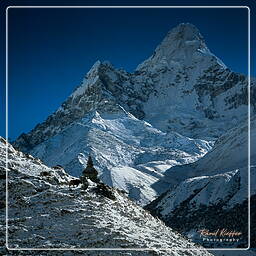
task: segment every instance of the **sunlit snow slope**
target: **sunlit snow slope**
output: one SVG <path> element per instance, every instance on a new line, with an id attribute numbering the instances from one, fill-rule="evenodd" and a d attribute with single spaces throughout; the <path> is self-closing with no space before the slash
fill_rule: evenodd
<path id="1" fill-rule="evenodd" d="M 117 187 L 127 192 L 131 198 L 142 204 L 145 204 L 154 199 L 166 187 L 151 188 L 151 185 L 158 181 L 163 176 L 163 172 L 170 167 L 179 164 L 189 163 L 194 161 L 205 154 L 211 147 L 211 143 L 203 140 L 187 138 L 174 132 L 170 133 L 163 132 L 151 126 L 150 124 L 136 118 L 132 115 L 121 109 L 119 113 L 111 114 L 102 114 L 95 112 L 84 118 L 74 123 L 61 132 L 44 142 L 34 148 L 31 153 L 44 160 L 44 162 L 51 166 L 59 164 L 63 165 L 72 175 L 79 176 L 81 172 L 86 166 L 88 156 L 89 152 L 93 157 L 96 166 L 100 172 L 102 181 L 111 186 Z"/>

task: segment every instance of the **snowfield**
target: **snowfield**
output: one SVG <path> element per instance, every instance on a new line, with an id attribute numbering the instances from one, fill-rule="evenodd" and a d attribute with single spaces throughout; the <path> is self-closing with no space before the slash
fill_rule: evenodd
<path id="1" fill-rule="evenodd" d="M 82 171 L 85 167 L 89 153 L 94 157 L 95 164 L 100 172 L 102 181 L 109 185 L 126 191 L 130 197 L 140 204 L 144 205 L 151 201 L 162 192 L 163 187 L 157 188 L 151 188 L 151 185 L 157 182 L 165 170 L 175 165 L 193 162 L 204 155 L 211 148 L 212 142 L 196 139 L 191 139 L 174 132 L 170 133 L 163 132 L 153 127 L 146 122 L 138 119 L 120 107 L 120 112 L 115 114 L 101 114 L 97 111 L 67 127 L 66 129 L 44 142 L 34 148 L 30 153 L 42 159 L 49 166 L 60 164 L 73 176 L 80 176 Z"/>

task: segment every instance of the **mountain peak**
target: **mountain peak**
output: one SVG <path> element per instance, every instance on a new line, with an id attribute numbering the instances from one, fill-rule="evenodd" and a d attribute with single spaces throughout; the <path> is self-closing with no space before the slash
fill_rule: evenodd
<path id="1" fill-rule="evenodd" d="M 180 24 L 169 31 L 166 37 L 166 38 L 170 38 L 176 40 L 200 40 L 204 41 L 202 36 L 199 31 L 197 27 L 190 23 L 182 23 Z"/>
<path id="2" fill-rule="evenodd" d="M 108 61 L 103 61 L 97 60 L 93 65 L 89 71 L 87 72 L 87 76 L 93 75 L 94 77 L 95 73 L 99 72 L 99 70 L 103 68 L 104 69 L 108 69 L 108 68 L 112 69 L 114 68 L 112 64 Z"/>
<path id="3" fill-rule="evenodd" d="M 168 56 L 168 53 L 172 53 L 176 52 L 177 53 L 186 51 L 187 52 L 193 52 L 198 50 L 199 49 L 204 49 L 208 52 L 209 51 L 206 45 L 205 44 L 203 37 L 200 33 L 197 27 L 196 28 L 193 24 L 187 23 L 182 23 L 180 24 L 169 31 L 164 39 L 161 44 L 157 47 L 156 51 L 160 51 L 164 53 L 164 54 Z M 173 58 L 173 55 L 169 56 Z"/>
<path id="4" fill-rule="evenodd" d="M 225 69 L 227 67 L 213 54 L 212 54 L 206 45 L 203 37 L 200 33 L 197 27 L 192 24 L 188 23 L 182 23 L 177 26 L 169 31 L 166 36 L 163 40 L 158 46 L 151 57 L 150 57 L 145 61 L 137 67 L 137 70 L 146 70 L 152 72 L 156 72 L 160 70 L 167 69 L 183 69 L 187 67 L 196 67 L 200 70 L 204 69 L 213 64 L 212 61 L 213 61 L 221 66 Z"/>

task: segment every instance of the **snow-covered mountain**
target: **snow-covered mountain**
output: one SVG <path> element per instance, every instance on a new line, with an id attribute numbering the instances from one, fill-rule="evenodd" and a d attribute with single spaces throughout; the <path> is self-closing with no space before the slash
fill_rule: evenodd
<path id="1" fill-rule="evenodd" d="M 162 176 L 164 171 L 175 165 L 193 162 L 210 150 L 214 140 L 226 131 L 246 119 L 248 109 L 247 78 L 243 75 L 232 72 L 208 49 L 201 34 L 192 24 L 181 24 L 171 30 L 149 58 L 137 67 L 136 72 L 130 73 L 123 70 L 116 69 L 108 62 L 97 61 L 85 77 L 81 84 L 68 98 L 57 111 L 48 117 L 46 121 L 37 125 L 29 134 L 23 134 L 15 141 L 14 146 L 22 151 L 27 152 L 41 158 L 46 164 L 51 165 L 62 164 L 70 174 L 78 176 L 84 168 L 89 151 L 92 155 L 101 174 L 102 180 L 110 185 L 116 186 L 128 192 L 131 197 L 143 205 L 168 188 L 153 186 Z M 252 87 L 251 109 L 255 112 L 255 83 Z"/>
<path id="2" fill-rule="evenodd" d="M 159 251 L 160 248 L 198 248 L 200 251 L 177 251 L 174 255 L 211 255 L 202 248 L 196 245 L 164 225 L 161 221 L 157 219 L 127 198 L 122 192 L 114 189 L 108 188 L 114 198 L 110 199 L 97 191 L 95 183 L 91 182 L 87 190 L 83 190 L 80 186 L 72 188 L 68 188 L 68 181 L 73 178 L 60 167 L 50 168 L 44 165 L 40 160 L 16 150 L 8 144 L 8 228 L 8 247 L 18 249 L 22 251 L 9 251 L 1 247 L 0 255 L 35 255 L 39 255 L 39 251 L 23 251 L 22 248 L 105 248 L 151 248 L 154 255 L 170 255 L 168 251 Z M 5 176 L 6 144 L 4 139 L 0 138 L 0 185 L 2 192 L 5 187 Z M 90 255 L 148 255 L 149 251 L 138 251 L 134 254 L 126 251 L 90 251 Z M 1 220 L 0 224 L 1 244 L 4 244 L 5 224 L 5 195 L 1 193 Z M 54 255 L 84 255 L 84 251 L 56 252 Z M 40 255 L 52 255 L 52 252 L 40 251 Z"/>
<path id="3" fill-rule="evenodd" d="M 219 138 L 210 152 L 196 162 L 189 164 L 180 166 L 176 166 L 166 171 L 163 180 L 157 183 L 169 183 L 170 189 L 146 207 L 148 209 L 163 220 L 169 225 L 197 241 L 206 246 L 218 246 L 223 247 L 223 242 L 207 241 L 203 242 L 199 230 L 203 229 L 214 230 L 220 229 L 235 230 L 242 232 L 238 242 L 231 244 L 229 242 L 224 245 L 228 247 L 236 246 L 247 247 L 248 219 L 248 190 L 249 186 L 248 175 L 248 128 L 247 123 L 245 123 L 231 130 Z M 251 186 L 251 224 L 251 237 L 255 237 L 255 218 L 256 186 L 255 182 L 256 178 L 256 121 L 255 118 L 251 121 L 251 164 L 250 170 Z"/>

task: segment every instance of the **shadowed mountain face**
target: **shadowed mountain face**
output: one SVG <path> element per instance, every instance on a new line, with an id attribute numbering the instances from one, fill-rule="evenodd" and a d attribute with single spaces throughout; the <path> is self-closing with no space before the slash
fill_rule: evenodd
<path id="1" fill-rule="evenodd" d="M 249 212 L 248 203 L 250 197 L 251 213 L 251 238 L 255 237 L 255 206 L 256 188 L 255 184 L 256 176 L 256 152 L 255 148 L 256 142 L 256 125 L 255 118 L 251 120 L 251 162 L 250 171 L 251 185 L 249 185 L 248 174 L 249 174 L 248 163 L 248 128 L 247 123 L 241 125 L 229 131 L 218 139 L 212 150 L 196 162 L 189 164 L 180 166 L 176 166 L 167 170 L 163 178 L 158 182 L 157 186 L 168 183 L 170 189 L 145 207 L 154 215 L 161 219 L 169 226 L 186 235 L 206 247 L 239 247 L 248 248 L 248 216 Z M 238 241 L 228 242 L 217 241 L 204 239 L 200 235 L 200 230 L 209 230 L 214 231 L 223 229 L 237 231 L 241 233 L 238 238 Z M 252 246 L 256 246 L 254 240 L 251 239 Z M 250 196 L 249 193 L 249 186 L 251 186 Z M 217 237 L 211 236 L 211 239 Z"/>
<path id="2" fill-rule="evenodd" d="M 126 191 L 132 199 L 143 205 L 147 204 L 160 194 L 168 189 L 168 184 L 157 186 L 159 179 L 163 178 L 166 170 L 176 165 L 188 164 L 197 160 L 210 150 L 215 140 L 230 129 L 246 120 L 248 111 L 248 81 L 245 76 L 231 71 L 207 47 L 202 36 L 196 27 L 188 23 L 179 25 L 170 31 L 150 57 L 137 67 L 133 73 L 129 73 L 123 70 L 116 69 L 108 62 L 97 61 L 86 75 L 81 84 L 53 114 L 27 134 L 22 134 L 14 143 L 15 147 L 40 158 L 50 166 L 60 164 L 72 175 L 79 176 L 86 166 L 87 156 L 91 154 L 100 173 L 100 178 L 106 183 Z M 255 82 L 251 87 L 251 111 L 255 112 Z"/>

